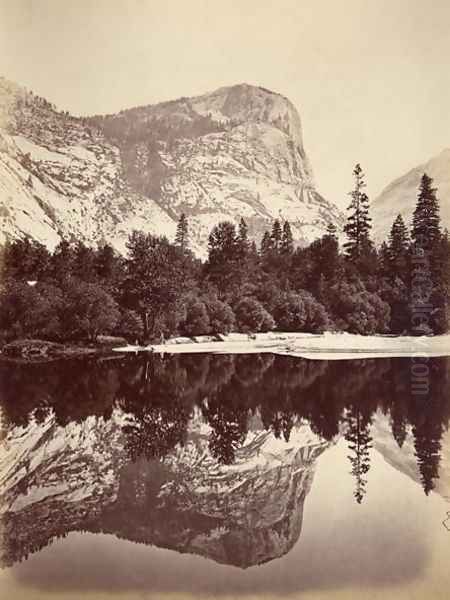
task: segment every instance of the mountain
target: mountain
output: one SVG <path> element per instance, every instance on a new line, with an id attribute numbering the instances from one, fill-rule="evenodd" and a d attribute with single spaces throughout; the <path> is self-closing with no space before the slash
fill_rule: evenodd
<path id="1" fill-rule="evenodd" d="M 438 190 L 438 197 L 440 201 L 441 215 L 443 227 L 450 229 L 450 149 L 445 149 L 439 154 L 432 158 L 428 162 L 413 169 L 387 186 L 371 204 L 371 215 L 373 219 L 374 235 L 375 239 L 381 243 L 388 235 L 393 222 L 398 214 L 402 215 L 409 226 L 416 204 L 420 180 L 424 172 L 433 178 L 435 186 Z"/>
<path id="2" fill-rule="evenodd" d="M 209 94 L 125 110 L 113 115 L 79 118 L 60 111 L 47 101 L 4 79 L 0 79 L 0 241 L 28 234 L 52 248 L 63 235 L 93 244 L 106 238 L 122 253 L 128 235 L 133 228 L 174 237 L 177 219 L 183 211 L 189 216 L 192 248 L 197 254 L 205 255 L 208 234 L 213 225 L 222 220 L 238 221 L 243 216 L 248 223 L 250 234 L 258 240 L 275 218 L 290 220 L 296 242 L 303 244 L 322 234 L 330 222 L 342 229 L 343 217 L 338 208 L 325 200 L 316 190 L 311 169 L 303 144 L 300 116 L 289 100 L 271 91 L 245 84 L 221 88 Z"/>
<path id="3" fill-rule="evenodd" d="M 4 436 L 0 458 L 0 517 L 2 536 L 0 547 L 0 565 L 11 565 L 72 531 L 104 532 L 135 542 L 201 555 L 221 563 L 247 568 L 285 555 L 301 535 L 304 503 L 312 482 L 316 459 L 331 445 L 317 437 L 306 423 L 293 427 L 289 441 L 275 439 L 272 433 L 254 425 L 236 454 L 233 465 L 222 465 L 208 450 L 210 429 L 197 410 L 190 422 L 186 442 L 163 458 L 150 460 L 142 457 L 133 462 L 127 456 L 127 438 L 131 416 L 116 408 L 109 419 L 91 416 L 79 423 L 73 421 L 64 426 L 58 424 L 52 414 L 41 421 L 11 428 Z"/>
<path id="4" fill-rule="evenodd" d="M 52 249 L 63 236 L 92 244 L 106 239 L 122 252 L 129 233 L 133 228 L 172 236 L 177 225 L 156 202 L 133 191 L 123 174 L 123 166 L 118 148 L 108 142 L 102 133 L 89 126 L 82 120 L 57 111 L 49 102 L 4 79 L 0 79 L 0 244 L 7 239 L 29 235 Z"/>

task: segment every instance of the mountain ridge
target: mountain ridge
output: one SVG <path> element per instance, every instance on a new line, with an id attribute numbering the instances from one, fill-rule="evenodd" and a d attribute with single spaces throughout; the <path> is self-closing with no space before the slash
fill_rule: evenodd
<path id="1" fill-rule="evenodd" d="M 303 244 L 322 234 L 330 222 L 342 229 L 343 217 L 338 208 L 325 200 L 316 190 L 312 170 L 304 148 L 300 116 L 292 103 L 281 94 L 247 84 L 222 87 L 206 94 L 127 109 L 113 115 L 74 117 L 16 84 L 0 78 L 0 186 L 0 223 L 4 240 L 31 235 L 52 248 L 61 237 L 74 237 L 92 245 L 107 237 L 116 249 L 124 253 L 127 236 L 133 228 L 173 238 L 180 213 L 185 212 L 190 220 L 192 249 L 205 257 L 209 230 L 222 219 L 237 223 L 242 216 L 248 221 L 250 235 L 257 240 L 276 218 L 290 221 L 296 243 Z"/>

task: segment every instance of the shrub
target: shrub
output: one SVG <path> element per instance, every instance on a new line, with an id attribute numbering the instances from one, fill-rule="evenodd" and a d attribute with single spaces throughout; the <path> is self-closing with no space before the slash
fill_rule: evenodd
<path id="1" fill-rule="evenodd" d="M 185 320 L 181 323 L 180 328 L 182 334 L 187 336 L 200 335 L 209 333 L 210 327 L 210 321 L 205 303 L 199 300 L 191 299 L 186 306 L 186 315 Z"/>
<path id="2" fill-rule="evenodd" d="M 205 298 L 204 300 L 209 318 L 210 326 L 210 332 L 214 334 L 221 333 L 225 334 L 230 332 L 236 327 L 236 320 L 235 315 L 230 305 L 215 298 Z"/>
<path id="3" fill-rule="evenodd" d="M 272 316 L 264 308 L 260 302 L 251 297 L 246 297 L 238 302 L 235 308 L 235 312 L 238 329 L 244 332 L 252 332 L 269 331 L 275 328 L 275 322 Z"/>
<path id="4" fill-rule="evenodd" d="M 318 302 L 312 295 L 305 291 L 301 291 L 298 293 L 287 293 L 280 297 L 274 311 L 274 315 L 278 328 L 284 331 L 306 331 L 314 333 L 322 332 L 330 325 L 328 315 L 323 305 Z"/>
<path id="5" fill-rule="evenodd" d="M 71 278 L 66 284 L 64 291 L 64 300 L 61 320 L 64 334 L 66 338 L 95 340 L 99 333 L 111 333 L 116 328 L 120 315 L 118 307 L 113 298 L 98 284 L 86 282 Z"/>
<path id="6" fill-rule="evenodd" d="M 375 293 L 368 292 L 363 283 L 359 281 L 354 283 L 349 283 L 345 282 L 336 284 L 330 288 L 328 301 L 338 329 L 350 332 L 364 335 L 368 335 L 376 333 L 384 333 L 389 331 L 390 313 L 390 306 L 385 302 Z"/>
<path id="7" fill-rule="evenodd" d="M 62 302 L 62 291 L 53 285 L 41 284 L 32 287 L 25 282 L 8 282 L 0 294 L 0 328 L 4 333 L 5 340 L 10 340 L 26 336 L 36 338 L 58 339 L 61 334 L 61 326 L 59 314 Z"/>

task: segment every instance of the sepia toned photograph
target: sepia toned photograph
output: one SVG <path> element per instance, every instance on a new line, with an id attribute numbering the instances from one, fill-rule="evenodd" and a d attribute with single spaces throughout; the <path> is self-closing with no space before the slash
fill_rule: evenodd
<path id="1" fill-rule="evenodd" d="M 0 599 L 13 600 L 448 600 L 450 589 L 450 3 L 439 0 L 270 0 L 0 0 Z"/>

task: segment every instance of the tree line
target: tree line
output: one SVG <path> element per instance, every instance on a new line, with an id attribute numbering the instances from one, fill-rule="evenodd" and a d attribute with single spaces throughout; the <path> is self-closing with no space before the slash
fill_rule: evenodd
<path id="1" fill-rule="evenodd" d="M 175 335 L 212 335 L 237 331 L 252 333 L 273 330 L 319 332 L 331 330 L 363 334 L 440 334 L 448 331 L 450 247 L 448 235 L 441 227 L 438 201 L 432 179 L 424 174 L 421 181 L 410 232 L 400 214 L 394 221 L 388 238 L 378 248 L 370 236 L 372 227 L 362 168 L 357 164 L 353 173 L 355 181 L 345 227 L 346 241 L 341 248 L 335 226 L 330 224 L 325 234 L 305 247 L 295 247 L 289 221 L 274 220 L 271 230 L 264 233 L 258 246 L 251 238 L 244 218 L 237 226 L 227 220 L 215 226 L 209 236 L 207 261 L 197 260 L 189 247 L 189 222 L 184 214 L 180 216 L 174 243 L 164 237 L 133 231 L 127 242 L 127 256 L 119 256 L 107 241 L 92 249 L 81 241 L 61 240 L 52 253 L 36 241 L 26 238 L 6 243 L 1 250 L 0 328 L 4 341 L 25 337 L 43 338 L 53 340 L 95 340 L 99 334 L 117 334 L 129 340 L 151 341 Z"/>

